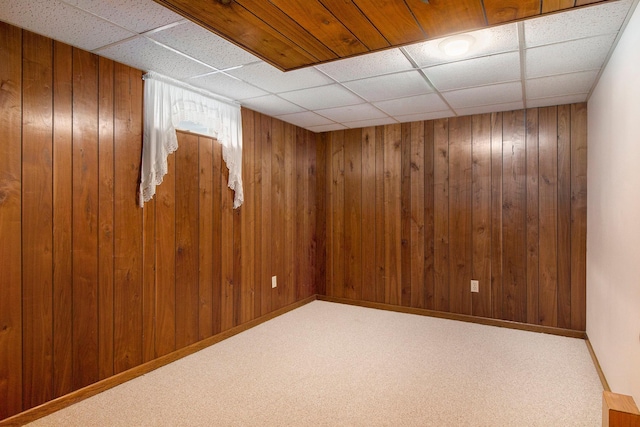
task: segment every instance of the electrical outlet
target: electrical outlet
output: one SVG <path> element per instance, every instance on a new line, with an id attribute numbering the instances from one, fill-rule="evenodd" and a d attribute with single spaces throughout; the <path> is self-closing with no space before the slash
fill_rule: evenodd
<path id="1" fill-rule="evenodd" d="M 272 288 L 276 288 L 277 286 L 277 276 L 272 276 Z"/>
<path id="2" fill-rule="evenodd" d="M 478 293 L 479 291 L 479 281 L 477 280 L 471 280 L 471 292 Z"/>

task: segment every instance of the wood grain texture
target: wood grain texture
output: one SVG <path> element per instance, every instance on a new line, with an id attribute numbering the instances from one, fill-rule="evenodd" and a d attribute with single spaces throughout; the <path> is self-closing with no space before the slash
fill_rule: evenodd
<path id="1" fill-rule="evenodd" d="M 362 289 L 362 299 L 368 301 L 376 301 L 376 239 L 379 238 L 376 234 L 376 145 L 375 139 L 376 135 L 375 127 L 367 127 L 361 129 L 360 145 L 362 152 L 361 157 L 362 161 L 361 172 L 361 195 L 362 204 L 361 209 L 362 219 L 361 224 L 363 232 L 362 235 L 362 276 L 363 280 Z M 321 180 L 320 175 L 317 180 Z"/>
<path id="2" fill-rule="evenodd" d="M 374 26 L 372 26 L 368 19 L 356 5 L 353 1 L 335 0 L 319 0 L 335 17 L 336 15 L 342 24 L 350 30 L 353 35 L 370 50 L 374 50 L 384 48 L 391 45 Z"/>
<path id="3" fill-rule="evenodd" d="M 490 25 L 494 25 L 535 16 L 540 14 L 540 8 L 541 0 L 510 0 L 506 1 L 494 0 L 483 0 L 487 22 Z"/>
<path id="4" fill-rule="evenodd" d="M 433 38 L 463 31 L 468 31 L 486 26 L 486 22 L 482 2 L 475 0 L 467 0 L 452 2 L 440 0 L 432 0 L 427 3 L 420 0 L 407 0 L 406 2 L 418 22 L 429 38 Z"/>
<path id="5" fill-rule="evenodd" d="M 0 146 L 0 239 L 3 243 L 0 247 L 0 269 L 4 272 L 0 276 L 0 287 L 3 293 L 0 303 L 0 420 L 23 410 L 23 368 L 22 275 L 21 261 L 22 251 L 22 178 L 21 174 L 22 150 L 22 31 L 16 27 L 0 22 L 0 54 L 3 59 L 0 64 L 0 138 L 3 142 Z"/>
<path id="6" fill-rule="evenodd" d="M 409 9 L 406 6 L 404 2 L 397 2 L 366 0 L 353 0 L 360 10 L 367 16 L 369 20 L 391 45 L 405 44 L 421 40 L 425 38 L 424 32 Z M 388 19 L 392 16 L 393 20 Z"/>
<path id="7" fill-rule="evenodd" d="M 332 171 L 331 170 L 332 183 L 331 194 L 332 224 L 333 228 L 331 241 L 332 243 L 331 251 L 332 263 L 331 267 L 332 277 L 330 294 L 339 297 L 344 297 L 345 266 L 344 249 L 344 237 L 345 233 L 344 220 L 344 207 L 345 203 L 344 190 L 344 131 L 338 131 L 333 134 L 330 143 Z"/>
<path id="8" fill-rule="evenodd" d="M 558 296 L 558 324 L 567 327 L 571 327 L 571 262 L 572 257 L 571 248 L 571 133 L 571 105 L 558 106 L 557 153 L 557 274 Z"/>
<path id="9" fill-rule="evenodd" d="M 450 258 L 449 241 L 449 124 L 447 119 L 434 120 L 434 302 L 433 309 L 443 311 L 449 311 L 449 289 L 450 277 L 449 262 Z"/>
<path id="10" fill-rule="evenodd" d="M 535 324 L 539 323 L 540 273 L 539 267 L 540 263 L 540 202 L 539 187 L 541 178 L 539 174 L 539 119 L 538 109 L 526 109 L 526 127 L 525 131 L 526 145 L 526 277 L 527 299 L 527 323 Z M 548 128 L 541 129 L 543 135 L 543 141 L 548 133 Z"/>
<path id="11" fill-rule="evenodd" d="M 213 189 L 214 185 L 213 146 L 216 142 L 210 138 L 199 138 L 197 144 L 199 151 L 198 155 L 199 161 L 198 192 L 199 196 L 198 205 L 198 280 L 198 339 L 202 340 L 213 335 L 213 279 L 214 275 L 213 248 Z"/>
<path id="12" fill-rule="evenodd" d="M 400 225 L 401 229 L 400 233 L 401 239 L 401 270 L 400 303 L 403 306 L 411 306 L 411 280 L 412 276 L 411 268 L 413 263 L 411 256 L 411 207 L 412 203 L 411 196 L 411 123 L 403 123 L 401 126 L 401 144 L 400 149 L 401 153 L 400 178 Z"/>
<path id="13" fill-rule="evenodd" d="M 52 151 L 52 70 L 53 52 L 51 40 L 25 31 L 23 35 L 22 138 L 22 254 L 23 382 L 23 404 L 25 409 L 41 404 L 53 397 L 53 330 L 52 326 L 53 268 L 52 216 L 53 210 L 52 182 L 53 178 Z"/>
<path id="14" fill-rule="evenodd" d="M 375 270 L 376 274 L 375 281 L 375 302 L 385 302 L 385 282 L 386 278 L 385 251 L 385 236 L 386 230 L 385 219 L 385 208 L 384 187 L 385 183 L 384 156 L 384 145 L 385 141 L 384 136 L 385 126 L 377 126 L 375 129 L 375 149 L 376 153 L 375 158 L 375 205 L 376 215 L 375 232 L 376 236 L 375 245 Z"/>
<path id="15" fill-rule="evenodd" d="M 428 287 L 425 282 L 426 271 L 425 264 L 425 198 L 425 127 L 423 122 L 411 122 L 409 163 L 410 171 L 410 226 L 410 251 L 409 255 L 411 260 L 410 273 L 405 280 L 410 279 L 410 307 L 425 308 L 427 291 Z"/>
<path id="16" fill-rule="evenodd" d="M 362 242 L 363 231 L 362 224 L 362 143 L 361 129 L 345 131 L 344 160 L 344 192 L 351 196 L 344 199 L 344 207 L 345 235 L 344 240 L 345 262 L 345 277 L 343 294 L 344 298 L 357 299 L 362 299 L 363 273 Z"/>
<path id="17" fill-rule="evenodd" d="M 434 309 L 435 299 L 435 254 L 434 250 L 435 242 L 435 186 L 434 163 L 435 159 L 434 130 L 434 121 L 428 121 L 424 123 L 424 237 L 425 241 L 424 246 L 424 273 L 425 277 L 424 304 L 424 308 L 429 309 Z"/>
<path id="18" fill-rule="evenodd" d="M 384 136 L 384 218 L 385 230 L 384 235 L 385 297 L 384 302 L 388 304 L 401 305 L 402 289 L 402 265 L 401 204 L 401 162 L 402 158 L 401 125 L 385 125 Z"/>
<path id="19" fill-rule="evenodd" d="M 502 318 L 503 271 L 503 173 L 502 163 L 503 113 L 492 113 L 491 116 L 491 310 L 492 308 L 491 317 L 498 318 Z"/>
<path id="20" fill-rule="evenodd" d="M 574 7 L 575 0 L 542 0 L 542 13 L 549 13 L 558 11 Z"/>

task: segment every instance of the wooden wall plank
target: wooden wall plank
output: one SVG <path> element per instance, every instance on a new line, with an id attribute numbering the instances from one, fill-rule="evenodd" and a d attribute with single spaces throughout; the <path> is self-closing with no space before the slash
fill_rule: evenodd
<path id="1" fill-rule="evenodd" d="M 271 187 L 272 183 L 271 179 L 272 145 L 272 118 L 263 115 L 261 118 L 261 137 L 260 141 L 261 149 L 261 216 L 261 292 L 261 311 L 263 315 L 271 311 L 271 298 L 272 288 L 271 282 L 272 274 L 271 257 L 272 253 L 271 246 L 272 219 L 271 210 Z"/>
<path id="2" fill-rule="evenodd" d="M 362 132 L 359 128 L 345 131 L 344 160 L 344 192 L 350 196 L 344 198 L 344 240 L 345 262 L 344 266 L 345 274 L 343 294 L 345 298 L 354 299 L 360 299 L 362 295 L 363 265 L 362 250 L 362 240 L 363 234 L 362 221 Z"/>
<path id="3" fill-rule="evenodd" d="M 472 218 L 472 266 L 471 277 L 479 282 L 479 293 L 471 293 L 472 303 L 472 308 L 471 312 L 474 316 L 491 317 L 491 298 L 492 294 L 491 281 L 491 183 L 492 176 L 491 137 L 491 114 L 484 114 L 472 116 L 472 202 L 471 206 Z"/>
<path id="4" fill-rule="evenodd" d="M 377 126 L 375 129 L 375 210 L 376 214 L 375 227 L 375 233 L 376 237 L 375 244 L 375 270 L 376 274 L 375 281 L 375 302 L 385 302 L 385 280 L 387 273 L 385 259 L 385 249 L 386 241 L 385 237 L 386 229 L 385 216 L 386 216 L 384 192 L 385 181 L 384 154 L 385 139 L 384 135 L 385 131 L 385 126 Z"/>
<path id="5" fill-rule="evenodd" d="M 450 278 L 449 267 L 449 169 L 449 123 L 447 119 L 434 120 L 434 310 L 449 311 L 449 282 Z"/>
<path id="6" fill-rule="evenodd" d="M 53 132 L 52 125 L 53 82 L 52 40 L 26 31 L 23 34 L 23 76 L 22 99 L 23 105 L 22 130 L 22 273 L 23 329 L 22 333 L 23 347 L 23 399 L 24 409 L 39 405 L 53 397 L 53 346 L 52 309 L 53 251 L 52 230 L 53 199 L 52 144 Z"/>
<path id="7" fill-rule="evenodd" d="M 142 125 L 142 80 L 141 72 L 117 63 L 114 68 L 115 82 L 115 171 L 114 175 L 115 183 L 114 230 L 115 242 L 114 305 L 114 373 L 119 373 L 142 363 L 142 211 L 137 205 L 138 180 L 141 151 Z"/>
<path id="8" fill-rule="evenodd" d="M 376 301 L 376 265 L 375 261 L 376 247 L 376 228 L 376 160 L 375 127 L 366 127 L 361 130 L 361 136 L 360 140 L 361 150 L 361 159 L 362 163 L 361 170 L 361 211 L 362 219 L 361 226 L 364 231 L 362 234 L 362 278 L 363 282 L 362 291 L 362 299 L 366 301 Z M 317 180 L 321 180 L 320 175 Z"/>
<path id="9" fill-rule="evenodd" d="M 242 210 L 241 232 L 243 237 L 241 249 L 242 253 L 241 265 L 242 271 L 242 280 L 241 285 L 242 289 L 241 302 L 241 324 L 254 318 L 255 309 L 254 302 L 254 276 L 255 272 L 254 268 L 255 240 L 255 206 L 254 193 L 255 183 L 254 168 L 255 134 L 255 118 L 254 114 L 249 114 L 247 110 L 243 110 L 243 189 L 246 189 L 244 197 L 246 199 L 240 209 Z"/>
<path id="10" fill-rule="evenodd" d="M 586 219 L 587 211 L 587 103 L 580 103 L 571 105 L 571 192 L 571 280 L 571 323 L 572 329 L 581 330 L 586 330 L 586 231 L 587 223 Z"/>
<path id="11" fill-rule="evenodd" d="M 503 156 L 503 113 L 492 113 L 491 116 L 491 292 L 491 303 L 492 317 L 497 318 L 502 318 L 503 271 L 503 170 L 502 166 Z"/>
<path id="12" fill-rule="evenodd" d="M 316 168 L 315 197 L 310 200 L 311 205 L 315 199 L 316 225 L 315 231 L 316 239 L 316 253 L 315 284 L 316 292 L 321 295 L 326 295 L 327 291 L 327 266 L 328 258 L 327 253 L 328 245 L 327 241 L 328 235 L 328 201 L 326 188 L 330 187 L 328 178 L 327 143 L 327 134 L 324 133 L 317 136 L 317 143 L 315 144 Z M 308 207 L 312 209 L 312 205 Z"/>
<path id="13" fill-rule="evenodd" d="M 284 295 L 287 285 L 284 270 L 285 246 L 284 248 L 285 216 L 284 204 L 285 196 L 285 164 L 285 160 L 284 123 L 278 119 L 272 122 L 272 136 L 271 183 L 271 238 L 270 238 L 272 258 L 272 275 L 277 277 L 279 284 L 276 288 L 271 290 L 271 310 L 284 307 Z"/>
<path id="14" fill-rule="evenodd" d="M 410 157 L 410 198 L 411 202 L 410 211 L 410 260 L 411 307 L 425 308 L 427 286 L 425 280 L 425 199 L 425 122 L 411 122 Z"/>
<path id="15" fill-rule="evenodd" d="M 384 212 L 385 232 L 384 236 L 385 252 L 385 303 L 396 305 L 401 305 L 402 280 L 401 255 L 402 257 L 401 237 L 401 152 L 401 125 L 385 125 L 384 134 Z"/>
<path id="16" fill-rule="evenodd" d="M 54 40 L 53 62 L 53 223 L 53 320 L 54 396 L 59 397 L 72 391 L 72 351 L 73 347 L 72 334 L 73 322 L 72 313 L 72 225 L 71 221 L 72 199 L 72 98 L 72 47 Z"/>
<path id="17" fill-rule="evenodd" d="M 429 309 L 434 309 L 435 299 L 435 255 L 434 251 L 435 241 L 435 174 L 434 170 L 435 162 L 434 121 L 426 121 L 424 124 L 424 237 L 425 241 L 424 246 L 424 274 L 425 278 L 424 303 L 424 308 Z"/>
<path id="18" fill-rule="evenodd" d="M 255 224 L 254 229 L 254 242 L 255 252 L 253 261 L 254 267 L 254 317 L 256 318 L 262 315 L 262 270 L 261 261 L 262 255 L 261 251 L 262 239 L 262 214 L 261 210 L 262 202 L 262 174 L 261 170 L 262 154 L 262 137 L 261 114 L 246 109 L 242 112 L 243 118 L 250 114 L 254 116 L 253 160 L 254 176 L 254 188 L 253 192 Z"/>
<path id="19" fill-rule="evenodd" d="M 571 318 L 571 264 L 572 260 L 571 243 L 571 184 L 572 180 L 571 161 L 571 105 L 557 106 L 558 114 L 557 145 L 557 275 L 558 297 L 558 326 L 570 328 L 572 323 Z"/>
<path id="20" fill-rule="evenodd" d="M 526 281 L 526 158 L 525 135 L 525 113 L 523 109 L 518 111 L 503 113 L 503 251 L 503 289 L 502 298 L 503 308 L 502 319 L 522 322 L 526 322 L 526 300 L 527 296 Z"/>
<path id="21" fill-rule="evenodd" d="M 400 267 L 401 271 L 400 296 L 400 304 L 405 307 L 411 305 L 412 276 L 411 271 L 412 262 L 411 255 L 411 206 L 412 202 L 411 197 L 411 123 L 401 123 L 400 170 L 400 220 L 401 252 Z"/>
<path id="22" fill-rule="evenodd" d="M 558 216 L 557 205 L 558 196 L 557 187 L 558 157 L 558 112 L 556 107 L 539 108 L 540 121 L 539 176 L 539 219 L 540 223 L 539 242 L 540 275 L 539 292 L 539 309 L 538 320 L 540 324 L 548 326 L 558 326 L 558 276 L 557 262 L 558 258 L 557 221 Z"/>
<path id="23" fill-rule="evenodd" d="M 291 262 L 294 268 L 293 285 L 296 299 L 306 292 L 308 278 L 309 258 L 304 235 L 307 225 L 304 220 L 306 217 L 305 213 L 308 207 L 309 182 L 305 178 L 305 172 L 307 157 L 307 139 L 306 132 L 299 127 L 296 132 L 293 150 L 294 151 L 293 168 L 294 177 L 290 180 L 296 184 L 292 190 L 293 201 L 292 211 L 293 217 L 288 220 L 293 221 L 297 220 L 293 228 L 292 252 L 286 251 L 289 258 L 284 264 Z"/>
<path id="24" fill-rule="evenodd" d="M 213 189 L 214 185 L 213 146 L 217 142 L 210 138 L 200 137 L 198 141 L 199 156 L 199 181 L 198 186 L 199 190 L 198 211 L 198 298 L 198 339 L 202 340 L 213 335 L 213 278 L 214 274 L 213 265 Z"/>
<path id="25" fill-rule="evenodd" d="M 22 198 L 22 179 L 21 175 L 22 145 L 22 29 L 0 22 L 0 55 L 3 59 L 0 63 L 0 79 L 3 83 L 0 89 L 0 138 L 3 142 L 0 146 L 0 239 L 3 243 L 0 247 L 0 284 L 3 294 L 0 300 L 0 419 L 22 412 L 23 382 L 23 347 L 22 336 L 23 332 L 22 311 Z"/>
<path id="26" fill-rule="evenodd" d="M 233 274 L 232 278 L 234 286 L 233 287 L 233 307 L 232 311 L 233 321 L 233 326 L 237 326 L 240 324 L 241 308 L 242 275 L 241 268 L 241 209 L 232 209 L 233 221 Z M 233 191 L 231 191 L 232 201 L 234 197 Z"/>
<path id="27" fill-rule="evenodd" d="M 72 211 L 73 231 L 72 245 L 73 257 L 73 388 L 78 389 L 94 382 L 99 378 L 98 345 L 98 187 L 98 56 L 74 48 L 73 55 L 73 207 Z"/>
<path id="28" fill-rule="evenodd" d="M 156 310 L 156 297 L 155 280 L 156 276 L 155 271 L 156 267 L 155 262 L 155 214 L 156 200 L 154 199 L 145 204 L 143 212 L 143 267 L 142 306 L 142 362 L 148 362 L 156 358 L 155 347 L 155 338 L 156 330 L 155 326 Z"/>
<path id="29" fill-rule="evenodd" d="M 283 293 L 281 300 L 282 307 L 288 305 L 294 302 L 296 298 L 296 289 L 302 284 L 296 281 L 295 272 L 296 265 L 302 268 L 306 268 L 307 260 L 305 251 L 298 253 L 295 252 L 296 242 L 296 208 L 295 204 L 296 194 L 294 187 L 296 176 L 294 172 L 297 165 L 295 156 L 297 152 L 297 134 L 295 128 L 292 124 L 284 123 L 284 165 L 283 172 L 284 202 L 283 265 L 282 273 L 286 287 L 281 290 Z M 304 226 L 304 212 L 301 213 L 297 220 Z M 299 184 L 304 193 L 306 180 L 302 180 Z M 296 253 L 302 259 L 296 263 Z M 304 141 L 300 141 L 301 149 L 304 149 Z M 304 196 L 302 203 L 304 207 Z"/>
<path id="30" fill-rule="evenodd" d="M 221 211 L 221 263 L 220 265 L 222 278 L 221 299 L 220 314 L 221 312 L 221 331 L 226 331 L 234 326 L 234 298 L 235 294 L 234 271 L 234 226 L 233 201 L 233 192 L 227 187 L 229 172 L 223 161 L 221 168 L 221 181 L 220 185 L 222 188 L 220 209 Z"/>
<path id="31" fill-rule="evenodd" d="M 449 218 L 450 222 L 449 239 L 450 280 L 449 285 L 450 311 L 457 313 L 471 314 L 471 302 L 470 285 L 472 266 L 472 256 L 471 180 L 472 163 L 471 142 L 471 116 L 449 118 Z"/>
<path id="32" fill-rule="evenodd" d="M 308 267 L 306 282 L 306 292 L 298 296 L 298 300 L 305 297 L 309 297 L 318 293 L 317 285 L 314 283 L 315 271 L 319 268 L 318 259 L 318 239 L 316 223 L 318 219 L 317 207 L 315 202 L 319 196 L 320 191 L 317 191 L 317 154 L 316 147 L 317 143 L 316 134 L 305 129 L 306 141 L 306 152 L 307 161 L 306 166 L 307 176 L 305 180 L 305 184 L 307 191 L 305 205 L 305 235 L 308 247 Z"/>
<path id="33" fill-rule="evenodd" d="M 213 191 L 213 270 L 212 298 L 213 300 L 212 313 L 213 334 L 216 334 L 222 331 L 222 309 L 224 290 L 224 281 L 222 263 L 223 240 L 222 223 L 222 194 L 227 186 L 226 180 L 224 181 L 222 169 L 225 167 L 222 158 L 222 146 L 214 141 L 213 146 L 213 178 L 214 182 Z"/>
<path id="34" fill-rule="evenodd" d="M 541 293 L 539 289 L 540 284 L 539 273 L 540 256 L 539 251 L 540 223 L 539 196 L 539 129 L 538 109 L 533 108 L 526 110 L 526 197 L 526 273 L 527 299 L 527 323 L 538 324 L 540 320 L 539 315 L 539 298 Z"/>
<path id="35" fill-rule="evenodd" d="M 337 297 L 344 297 L 345 265 L 345 241 L 344 208 L 345 204 L 344 191 L 345 168 L 344 165 L 344 131 L 338 131 L 332 134 L 331 143 L 331 166 L 332 170 L 331 175 L 332 179 L 331 198 L 332 234 L 332 245 L 330 252 L 332 259 L 331 264 L 332 278 L 331 295 Z"/>
<path id="36" fill-rule="evenodd" d="M 199 210 L 199 164 L 198 153 L 199 137 L 193 134 L 186 134 L 181 140 L 181 145 L 175 153 L 176 171 L 176 191 L 175 195 L 176 215 L 176 256 L 175 260 L 176 288 L 176 348 L 182 348 L 197 341 L 199 336 L 198 328 L 199 322 L 198 306 L 199 290 L 198 268 L 199 230 L 199 222 L 196 214 Z"/>

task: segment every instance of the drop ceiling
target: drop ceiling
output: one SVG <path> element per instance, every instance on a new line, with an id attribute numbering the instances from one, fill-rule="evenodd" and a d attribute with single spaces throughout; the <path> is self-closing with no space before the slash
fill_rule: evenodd
<path id="1" fill-rule="evenodd" d="M 245 50 L 151 0 L 0 0 L 0 20 L 78 47 L 146 71 L 155 71 L 203 89 L 252 109 L 317 132 L 489 112 L 580 102 L 586 100 L 638 0 L 617 0 L 469 32 L 475 41 L 466 55 L 453 58 L 445 55 L 440 48 L 441 39 L 430 40 L 284 72 Z"/>

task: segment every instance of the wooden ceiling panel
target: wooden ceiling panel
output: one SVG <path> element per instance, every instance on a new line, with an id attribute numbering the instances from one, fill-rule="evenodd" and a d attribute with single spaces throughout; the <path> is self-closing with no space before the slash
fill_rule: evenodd
<path id="1" fill-rule="evenodd" d="M 371 22 L 392 45 L 400 45 L 420 41 L 426 39 L 426 35 L 407 6 L 404 1 L 392 0 L 353 0 L 358 7 L 368 18 Z"/>
<path id="2" fill-rule="evenodd" d="M 352 0 L 319 0 L 332 14 L 340 19 L 343 24 L 371 51 L 385 48 L 391 46 L 390 44 L 372 24 Z"/>
<path id="3" fill-rule="evenodd" d="M 493 25 L 519 20 L 539 15 L 541 10 L 541 0 L 483 0 L 488 24 Z"/>
<path id="4" fill-rule="evenodd" d="M 442 0 L 431 0 L 427 3 L 421 0 L 405 0 L 418 22 L 425 32 L 428 38 L 432 38 L 469 30 L 482 28 L 487 25 L 481 0 L 460 0 L 456 1 Z"/>
<path id="5" fill-rule="evenodd" d="M 270 2 L 279 8 L 291 18 L 305 28 L 311 34 L 340 57 L 350 56 L 368 52 L 367 47 L 363 44 L 339 21 L 334 16 L 323 4 L 316 0 L 308 0 L 304 2 L 294 2 L 287 0 L 270 0 Z"/>
<path id="6" fill-rule="evenodd" d="M 392 47 L 396 47 L 457 33 L 476 30 L 499 24 L 527 19 L 576 7 L 615 0 L 385 0 L 154 0 L 160 4 L 167 7 L 241 47 L 280 69 L 286 71 Z"/>

